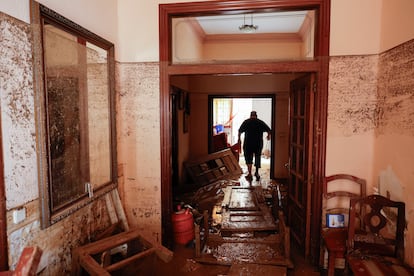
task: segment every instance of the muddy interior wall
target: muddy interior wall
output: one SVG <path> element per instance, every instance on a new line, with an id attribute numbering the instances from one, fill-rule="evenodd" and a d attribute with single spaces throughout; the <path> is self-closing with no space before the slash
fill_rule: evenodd
<path id="1" fill-rule="evenodd" d="M 378 176 L 375 182 L 377 183 L 379 193 L 385 196 L 389 196 L 394 200 L 403 201 L 406 205 L 406 218 L 408 222 L 406 236 L 406 247 L 405 254 L 407 262 L 414 264 L 414 226 L 412 222 L 414 221 L 414 203 L 411 198 L 414 193 L 413 179 L 414 173 L 414 167 L 406 164 L 414 164 L 414 158 L 414 81 L 412 77 L 414 74 L 414 39 L 411 40 L 385 52 L 380 55 L 379 64 L 378 93 L 378 110 L 380 111 L 379 118 L 378 127 L 376 131 L 375 150 L 374 174 Z"/>
<path id="2" fill-rule="evenodd" d="M 408 224 L 405 239 L 405 259 L 411 266 L 414 262 L 412 250 L 414 243 L 413 231 L 411 227 L 413 205 L 410 199 L 413 194 L 411 182 L 413 174 L 412 165 L 414 156 L 412 150 L 413 137 L 412 126 L 413 116 L 411 111 L 413 107 L 413 93 L 412 70 L 414 29 L 410 23 L 411 18 L 408 11 L 414 9 L 414 1 L 400 0 L 396 2 L 386 1 L 370 3 L 371 17 L 366 18 L 367 2 L 358 3 L 360 9 L 353 11 L 353 21 L 345 23 L 345 3 L 338 1 L 332 1 L 331 28 L 331 49 L 329 83 L 328 124 L 326 168 L 326 175 L 341 172 L 348 172 L 367 179 L 367 193 L 378 192 L 382 194 L 389 192 L 391 199 L 404 201 L 406 205 L 406 217 Z M 346 41 L 363 41 L 363 43 L 350 43 Z M 362 38 L 363 34 L 372 37 L 372 39 Z"/>
<path id="3" fill-rule="evenodd" d="M 118 128 L 118 154 L 123 184 L 120 190 L 130 224 L 145 230 L 148 235 L 158 238 L 161 229 L 159 112 L 158 31 L 158 1 L 149 0 L 137 1 L 133 0 L 115 1 L 90 0 L 86 2 L 82 0 L 63 1 L 43 0 L 44 4 L 94 32 L 115 43 L 117 64 Z M 379 164 L 371 169 L 376 150 L 384 152 L 382 157 L 397 156 L 393 150 L 385 152 L 384 148 L 394 145 L 394 134 L 378 136 L 369 118 L 375 118 L 376 111 L 372 110 L 371 93 L 377 93 L 375 88 L 381 81 L 371 79 L 375 75 L 379 57 L 374 56 L 413 38 L 412 21 L 413 0 L 351 0 L 345 1 L 331 0 L 330 61 L 329 90 L 327 153 L 327 174 L 342 171 L 352 172 L 366 178 L 371 184 L 377 182 L 379 172 L 388 169 L 387 164 Z M 31 50 L 28 26 L 21 21 L 29 22 L 28 0 L 10 1 L 0 1 L 0 10 L 17 16 L 20 20 L 13 18 L 1 19 L 1 41 L 0 70 L 1 108 L 3 123 L 3 148 L 9 151 L 4 153 L 9 166 L 6 172 L 6 192 L 12 203 L 7 216 L 12 217 L 13 208 L 27 207 L 27 220 L 17 225 L 10 224 L 8 232 L 13 242 L 10 251 L 11 263 L 15 263 L 23 244 L 38 244 L 46 249 L 47 264 L 42 263 L 41 267 L 50 266 L 47 272 L 51 275 L 58 275 L 67 270 L 70 262 L 70 248 L 82 243 L 108 222 L 102 202 L 96 202 L 44 231 L 39 229 L 38 220 L 37 183 L 33 183 L 37 165 L 33 160 L 35 152 L 33 138 L 33 119 L 19 119 L 16 126 L 10 127 L 16 112 L 6 103 L 10 102 L 28 111 L 29 117 L 33 116 L 32 88 L 31 77 L 20 78 L 31 74 L 30 58 L 25 55 Z M 399 182 L 404 183 L 406 202 L 413 193 L 405 187 L 411 185 L 407 177 L 412 178 L 412 154 L 407 150 L 402 153 L 407 162 L 388 160 Z M 413 218 L 409 216 L 409 229 L 406 241 L 406 252 L 411 263 L 413 259 L 409 252 L 414 252 L 411 223 Z M 363 117 L 367 125 L 358 123 L 360 111 L 354 111 L 354 107 L 371 110 L 371 115 Z M 398 135 L 397 144 L 412 145 L 412 135 Z M 349 94 L 368 104 L 367 108 L 344 98 L 341 93 Z M 14 64 L 4 60 L 9 55 L 16 58 Z M 339 115 L 335 114 L 337 102 L 342 103 Z M 361 71 L 354 62 L 358 63 L 369 72 Z M 347 71 L 348 65 L 361 73 Z M 11 78 L 9 72 L 20 72 L 12 75 L 19 78 Z M 18 160 L 24 151 L 23 164 Z M 356 89 L 363 92 L 356 94 L 351 90 Z M 16 171 L 16 179 L 9 177 Z M 381 15 L 387 11 L 395 13 L 391 14 Z M 343 75 L 351 84 L 342 80 Z M 345 155 L 341 148 L 349 150 Z M 135 26 L 146 26 L 142 30 Z M 178 2 L 169 0 L 161 3 Z M 373 143 L 380 145 L 381 149 L 377 148 Z M 345 122 L 345 128 L 340 127 Z"/>
<path id="4" fill-rule="evenodd" d="M 9 264 L 12 270 L 19 259 L 21 252 L 25 246 L 36 245 L 42 249 L 43 253 L 39 268 L 44 275 L 64 275 L 70 273 L 71 263 L 71 252 L 73 248 L 91 241 L 101 232 L 111 224 L 110 217 L 114 215 L 108 211 L 105 198 L 100 198 L 66 218 L 46 229 L 40 229 L 40 216 L 38 180 L 37 174 L 35 113 L 33 83 L 32 47 L 34 47 L 29 23 L 29 0 L 19 0 L 17 1 L 1 1 L 0 10 L 7 13 L 0 12 L 0 27 L 1 47 L 0 62 L 1 66 L 0 75 L 0 82 L 3 142 L 5 166 L 5 177 L 7 213 L 7 229 L 9 256 Z M 87 21 L 96 25 L 101 22 L 100 27 L 90 29 L 109 39 L 114 38 L 117 27 L 115 19 L 116 13 L 112 13 L 116 8 L 115 1 L 107 1 L 95 7 L 84 7 L 83 11 L 89 16 L 78 15 L 82 22 L 76 22 L 81 24 Z M 64 8 L 66 15 L 78 9 L 76 1 Z M 105 23 L 101 20 L 96 20 L 95 15 L 102 15 L 110 11 L 111 15 L 105 16 Z M 26 213 L 22 219 L 16 220 L 13 215 L 17 211 Z M 58 2 L 46 1 L 55 7 Z M 91 1 L 92 6 L 97 2 Z"/>
<path id="5" fill-rule="evenodd" d="M 34 98 L 32 72 L 33 68 L 31 49 L 33 47 L 30 26 L 26 23 L 0 12 L 0 35 L 2 39 L 2 48 L 0 57 L 1 69 L 1 102 L 2 120 L 3 142 L 5 166 L 5 178 L 7 205 L 7 229 L 9 252 L 9 263 L 12 269 L 17 261 L 23 248 L 30 245 L 37 245 L 44 251 L 39 269 L 48 275 L 61 275 L 66 274 L 70 271 L 71 259 L 71 249 L 85 243 L 92 241 L 95 235 L 102 231 L 110 225 L 110 214 L 106 207 L 104 198 L 98 199 L 81 210 L 46 229 L 42 230 L 39 223 L 40 213 L 37 174 L 36 145 L 35 143 L 36 135 L 34 116 Z M 26 215 L 20 222 L 13 219 L 13 212 L 24 209 Z"/>
<path id="6" fill-rule="evenodd" d="M 118 158 L 119 166 L 123 167 L 123 186 L 120 192 L 128 222 L 132 228 L 141 229 L 144 236 L 161 243 L 161 218 L 160 141 L 159 82 L 159 76 L 158 63 L 118 63 L 116 76 L 117 94 L 117 104 Z"/>

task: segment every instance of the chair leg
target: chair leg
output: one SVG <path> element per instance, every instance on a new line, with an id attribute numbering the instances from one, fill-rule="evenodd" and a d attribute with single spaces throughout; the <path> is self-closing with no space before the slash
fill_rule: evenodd
<path id="1" fill-rule="evenodd" d="M 334 276 L 335 272 L 335 255 L 331 253 L 329 253 L 328 258 L 328 276 Z"/>

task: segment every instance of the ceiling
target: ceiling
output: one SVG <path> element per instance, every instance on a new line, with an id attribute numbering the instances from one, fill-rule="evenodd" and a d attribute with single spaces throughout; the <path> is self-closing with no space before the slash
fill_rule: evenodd
<path id="1" fill-rule="evenodd" d="M 196 19 L 206 35 L 237 34 L 243 33 L 239 29 L 240 26 L 244 24 L 253 25 L 257 25 L 258 27 L 255 33 L 298 33 L 307 15 L 308 11 L 282 11 L 284 12 L 262 13 L 252 13 L 233 15 L 203 16 L 194 18 Z"/>

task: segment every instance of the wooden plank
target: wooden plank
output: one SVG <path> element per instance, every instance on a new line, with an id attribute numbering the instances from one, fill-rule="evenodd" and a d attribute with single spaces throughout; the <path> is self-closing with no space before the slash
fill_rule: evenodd
<path id="1" fill-rule="evenodd" d="M 117 188 L 115 188 L 110 192 L 105 195 L 106 205 L 107 206 L 111 221 L 114 224 L 120 222 L 121 222 L 122 226 L 125 231 L 129 231 L 129 226 L 119 195 Z"/>
<path id="2" fill-rule="evenodd" d="M 233 264 L 230 268 L 227 275 L 229 276 L 250 275 L 274 275 L 285 276 L 287 275 L 287 271 L 286 267 L 282 266 L 265 265 L 251 264 Z"/>
<path id="3" fill-rule="evenodd" d="M 264 198 L 262 189 L 254 187 L 227 186 L 223 188 L 224 194 L 223 201 L 216 206 L 220 211 L 220 232 L 216 233 L 209 233 L 205 246 L 200 245 L 201 252 L 195 256 L 197 262 L 209 264 L 231 265 L 234 263 L 284 266 L 282 269 L 293 268 L 293 263 L 290 258 L 290 229 L 286 226 L 284 217 L 282 211 L 275 213 L 279 216 L 277 224 L 273 215 Z M 263 234 L 259 233 L 263 230 Z"/>
<path id="4" fill-rule="evenodd" d="M 110 273 L 108 272 L 102 267 L 89 255 L 81 255 L 79 259 L 80 266 L 86 270 L 91 276 L 110 276 Z M 80 275 L 82 274 L 78 274 L 76 275 Z"/>
<path id="5" fill-rule="evenodd" d="M 278 227 L 277 226 L 269 208 L 264 201 L 259 202 L 257 199 L 257 192 L 255 187 L 229 187 L 224 190 L 225 195 L 222 204 L 222 213 L 221 230 L 223 233 L 230 232 L 259 231 L 276 231 Z M 263 192 L 260 188 L 258 192 Z"/>
<path id="6" fill-rule="evenodd" d="M 129 257 L 111 265 L 107 266 L 105 269 L 110 272 L 118 270 L 132 263 L 137 260 L 147 256 L 152 255 L 155 253 L 155 249 L 153 248 L 151 248 L 146 250 Z"/>
<path id="7" fill-rule="evenodd" d="M 230 192 L 229 204 L 228 208 L 232 210 L 258 210 L 258 207 L 256 195 L 254 192 L 254 189 L 250 188 L 240 187 L 231 187 Z"/>

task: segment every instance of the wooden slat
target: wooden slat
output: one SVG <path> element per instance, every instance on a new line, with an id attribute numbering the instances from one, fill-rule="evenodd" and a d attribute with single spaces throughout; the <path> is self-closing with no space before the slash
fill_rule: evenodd
<path id="1" fill-rule="evenodd" d="M 111 265 L 107 266 L 105 269 L 110 272 L 118 270 L 132 263 L 137 260 L 153 254 L 154 254 L 156 249 L 152 248 L 149 249 L 144 251 L 143 251 L 135 255 L 129 257 Z"/>

